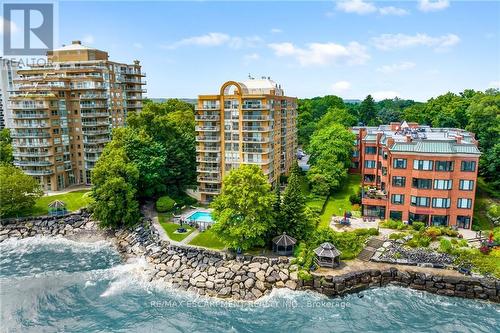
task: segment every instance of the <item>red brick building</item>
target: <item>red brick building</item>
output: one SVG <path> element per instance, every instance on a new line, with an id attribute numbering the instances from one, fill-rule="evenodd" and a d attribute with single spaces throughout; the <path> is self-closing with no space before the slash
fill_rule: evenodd
<path id="1" fill-rule="evenodd" d="M 460 129 L 438 128 L 403 122 L 375 127 L 355 127 L 351 130 L 357 135 L 356 146 L 350 171 L 362 174 L 362 216 L 368 216 L 406 221 L 421 221 L 429 225 L 445 225 L 471 229 L 477 178 L 478 162 L 480 155 L 476 141 L 472 133 Z"/>

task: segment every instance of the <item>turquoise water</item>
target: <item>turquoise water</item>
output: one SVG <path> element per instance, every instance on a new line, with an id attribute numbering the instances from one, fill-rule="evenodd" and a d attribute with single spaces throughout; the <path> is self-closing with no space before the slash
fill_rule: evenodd
<path id="1" fill-rule="evenodd" d="M 169 288 L 161 284 L 148 282 L 141 272 L 146 262 L 139 260 L 123 264 L 117 253 L 106 243 L 84 244 L 62 239 L 43 239 L 10 240 L 0 244 L 0 301 L 1 307 L 0 332 L 51 332 L 55 331 L 76 332 L 247 332 L 480 332 L 499 332 L 500 306 L 476 301 L 434 295 L 395 287 L 375 289 L 337 299 L 329 299 L 317 294 L 308 292 L 294 292 L 282 289 L 252 304 L 246 304 L 194 297 L 190 294 Z"/>
<path id="2" fill-rule="evenodd" d="M 211 215 L 209 212 L 205 212 L 197 211 L 189 216 L 187 219 L 193 221 L 205 222 L 209 222 L 213 223 L 213 220 Z"/>

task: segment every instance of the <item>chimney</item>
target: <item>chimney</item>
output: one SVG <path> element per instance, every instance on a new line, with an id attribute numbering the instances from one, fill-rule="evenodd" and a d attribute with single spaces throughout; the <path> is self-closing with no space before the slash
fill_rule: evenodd
<path id="1" fill-rule="evenodd" d="M 394 138 L 391 137 L 387 139 L 387 147 L 390 148 L 391 148 L 395 141 Z"/>
<path id="2" fill-rule="evenodd" d="M 462 142 L 463 137 L 462 135 L 458 135 L 457 134 L 456 139 L 457 144 L 461 144 Z"/>
<path id="3" fill-rule="evenodd" d="M 410 134 L 407 134 L 406 137 L 406 142 L 412 142 L 412 138 Z"/>
<path id="4" fill-rule="evenodd" d="M 81 45 L 81 41 L 79 40 L 76 40 L 72 41 L 72 44 Z"/>

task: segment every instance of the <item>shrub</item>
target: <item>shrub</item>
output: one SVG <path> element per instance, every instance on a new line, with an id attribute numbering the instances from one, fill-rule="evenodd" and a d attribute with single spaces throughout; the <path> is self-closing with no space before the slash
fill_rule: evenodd
<path id="1" fill-rule="evenodd" d="M 440 241 L 439 251 L 442 252 L 447 253 L 451 253 L 453 248 L 452 244 L 449 240 L 442 238 Z"/>
<path id="2" fill-rule="evenodd" d="M 407 235 L 404 233 L 393 233 L 389 235 L 389 239 L 394 240 L 402 239 Z"/>
<path id="3" fill-rule="evenodd" d="M 432 239 L 424 234 L 420 233 L 415 233 L 417 234 L 414 234 L 412 239 L 405 244 L 411 247 L 427 247 L 429 246 Z"/>
<path id="4" fill-rule="evenodd" d="M 467 240 L 463 239 L 462 238 L 459 242 L 458 240 L 458 246 L 461 247 L 468 247 L 468 243 Z"/>
<path id="5" fill-rule="evenodd" d="M 385 228 L 391 229 L 404 230 L 408 228 L 408 225 L 405 224 L 401 221 L 397 221 L 390 219 L 380 223 L 380 227 Z"/>
<path id="6" fill-rule="evenodd" d="M 305 281 L 310 281 L 312 280 L 312 276 L 309 272 L 304 270 L 300 270 L 298 273 L 298 278 Z"/>
<path id="7" fill-rule="evenodd" d="M 438 236 L 441 236 L 442 234 L 442 232 L 440 228 L 436 227 L 428 227 L 424 232 L 425 235 L 429 237 L 433 240 L 436 240 Z"/>
<path id="8" fill-rule="evenodd" d="M 361 204 L 361 191 L 359 188 L 356 193 L 350 195 L 349 199 L 352 205 L 357 204 L 357 205 Z"/>
<path id="9" fill-rule="evenodd" d="M 176 203 L 173 199 L 168 196 L 161 196 L 156 202 L 156 210 L 159 212 L 167 212 L 171 211 L 174 207 Z"/>
<path id="10" fill-rule="evenodd" d="M 379 234 L 379 232 L 376 228 L 372 228 L 364 229 L 366 228 L 363 228 L 359 229 L 355 229 L 354 232 L 356 235 L 361 236 L 375 236 Z"/>
<path id="11" fill-rule="evenodd" d="M 450 237 L 457 237 L 458 235 L 458 231 L 452 229 L 448 227 L 444 227 L 440 229 L 442 233 L 443 234 Z"/>
<path id="12" fill-rule="evenodd" d="M 412 223 L 412 228 L 417 231 L 421 231 L 425 229 L 425 223 L 423 222 L 419 222 L 417 221 Z"/>

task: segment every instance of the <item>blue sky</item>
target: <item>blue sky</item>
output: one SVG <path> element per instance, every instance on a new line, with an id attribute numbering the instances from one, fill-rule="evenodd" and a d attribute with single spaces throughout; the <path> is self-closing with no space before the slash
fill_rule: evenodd
<path id="1" fill-rule="evenodd" d="M 500 85 L 500 2 L 430 0 L 395 2 L 354 0 L 345 2 L 211 2 L 85 2 L 65 1 L 59 3 L 59 44 L 66 43 L 78 38 L 88 45 L 109 51 L 111 60 L 128 62 L 139 58 L 147 75 L 148 97 L 195 97 L 199 94 L 217 93 L 219 85 L 228 80 L 245 80 L 249 73 L 256 77 L 270 76 L 284 87 L 288 95 L 306 97 L 335 94 L 345 98 L 362 98 L 370 93 L 379 99 L 396 95 L 421 101 L 448 91 L 458 92 L 467 88 L 482 90 Z"/>

